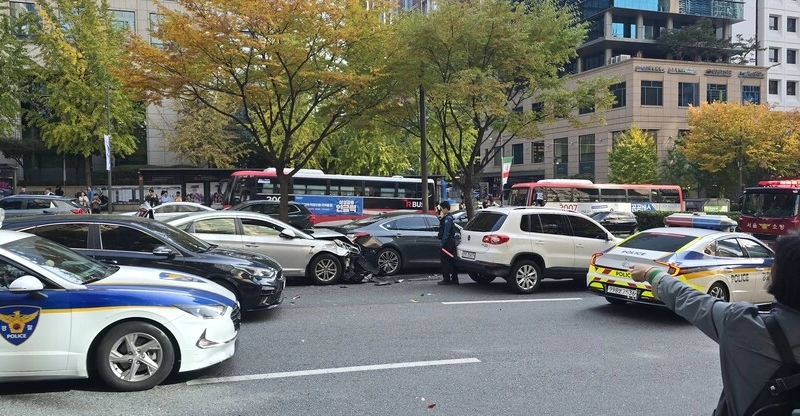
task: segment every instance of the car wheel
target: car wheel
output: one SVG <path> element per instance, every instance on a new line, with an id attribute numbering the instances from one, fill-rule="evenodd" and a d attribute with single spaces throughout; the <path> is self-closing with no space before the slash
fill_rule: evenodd
<path id="1" fill-rule="evenodd" d="M 173 346 L 169 338 L 162 330 L 151 324 L 140 322 L 125 322 L 110 329 L 103 337 L 97 347 L 94 357 L 95 368 L 100 379 L 113 390 L 120 391 L 137 391 L 150 389 L 161 383 L 172 372 L 175 361 L 175 354 Z"/>
<path id="2" fill-rule="evenodd" d="M 730 302 L 730 295 L 728 290 L 726 286 L 721 282 L 716 282 L 708 289 L 708 294 L 714 297 L 722 300 L 726 302 Z"/>
<path id="3" fill-rule="evenodd" d="M 619 306 L 627 304 L 628 302 L 622 299 L 610 297 L 605 297 L 608 303 L 612 305 Z"/>
<path id="4" fill-rule="evenodd" d="M 399 252 L 392 248 L 386 248 L 379 251 L 377 255 L 378 263 L 381 270 L 381 275 L 390 276 L 397 274 L 399 272 L 401 264 L 401 257 Z"/>
<path id="5" fill-rule="evenodd" d="M 533 260 L 520 260 L 514 265 L 508 278 L 508 285 L 515 292 L 523 294 L 529 294 L 535 292 L 539 287 L 541 283 L 541 272 L 539 267 Z"/>
<path id="6" fill-rule="evenodd" d="M 474 281 L 479 284 L 485 285 L 489 284 L 494 281 L 496 277 L 494 276 L 487 275 L 482 273 L 473 272 L 469 272 L 468 274 L 470 278 Z"/>
<path id="7" fill-rule="evenodd" d="M 342 263 L 334 255 L 327 253 L 322 253 L 313 258 L 309 266 L 309 276 L 314 283 L 324 285 L 328 285 L 336 283 L 339 280 L 343 273 Z"/>

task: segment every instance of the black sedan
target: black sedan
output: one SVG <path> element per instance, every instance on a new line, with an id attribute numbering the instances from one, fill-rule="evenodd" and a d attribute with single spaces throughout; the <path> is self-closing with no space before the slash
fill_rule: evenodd
<path id="1" fill-rule="evenodd" d="M 636 216 L 633 213 L 624 211 L 605 211 L 601 212 L 592 213 L 591 217 L 613 234 L 618 235 L 629 235 L 638 231 L 638 225 Z"/>
<path id="2" fill-rule="evenodd" d="M 376 250 L 377 261 L 384 275 L 395 275 L 402 269 L 410 267 L 423 267 L 438 266 L 440 262 L 440 251 L 438 237 L 439 219 L 433 215 L 410 213 L 388 213 L 369 217 L 331 228 L 348 236 L 353 241 L 365 248 Z"/>
<path id="3" fill-rule="evenodd" d="M 246 251 L 219 248 L 165 223 L 144 218 L 113 215 L 57 215 L 53 216 L 37 216 L 9 219 L 3 223 L 2 228 L 35 234 L 67 246 L 85 255 L 110 264 L 160 268 L 186 272 L 207 278 L 225 287 L 234 294 L 244 310 L 270 309 L 282 303 L 285 280 L 280 266 L 269 257 Z"/>
<path id="4" fill-rule="evenodd" d="M 288 206 L 288 223 L 294 227 L 303 230 L 312 228 L 314 226 L 315 216 L 305 205 L 289 201 Z M 238 204 L 230 208 L 232 210 L 244 211 L 261 213 L 279 219 L 279 202 L 267 200 L 249 200 Z"/>

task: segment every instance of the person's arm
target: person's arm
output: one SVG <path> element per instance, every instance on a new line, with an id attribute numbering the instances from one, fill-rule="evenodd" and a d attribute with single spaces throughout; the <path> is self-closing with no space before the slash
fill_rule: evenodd
<path id="1" fill-rule="evenodd" d="M 649 281 L 654 297 L 662 302 L 671 310 L 691 323 L 712 339 L 718 343 L 727 319 L 739 309 L 746 308 L 746 306 L 726 302 L 697 290 L 656 267 L 649 267 L 637 265 L 631 268 L 632 279 L 639 282 Z"/>
<path id="2" fill-rule="evenodd" d="M 442 235 L 440 243 L 440 244 L 443 248 L 446 242 L 449 237 L 449 233 L 451 228 L 453 225 L 453 221 L 452 217 L 448 215 L 445 215 L 444 219 L 444 223 L 442 231 Z"/>

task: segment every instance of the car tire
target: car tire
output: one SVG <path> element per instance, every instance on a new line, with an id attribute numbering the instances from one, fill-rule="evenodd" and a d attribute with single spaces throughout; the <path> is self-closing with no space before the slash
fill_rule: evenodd
<path id="1" fill-rule="evenodd" d="M 481 273 L 473 272 L 469 272 L 468 274 L 471 279 L 477 283 L 483 285 L 487 285 L 491 283 L 495 280 L 496 276 L 492 276 Z"/>
<path id="2" fill-rule="evenodd" d="M 392 248 L 383 248 L 377 254 L 377 261 L 381 271 L 380 275 L 389 276 L 397 274 L 400 270 L 402 262 L 402 258 L 399 252 Z"/>
<path id="3" fill-rule="evenodd" d="M 98 377 L 111 389 L 117 391 L 138 391 L 151 389 L 165 380 L 172 371 L 175 363 L 175 354 L 174 347 L 169 337 L 159 328 L 151 324 L 143 322 L 129 321 L 113 327 L 106 333 L 98 344 L 93 358 Z M 142 346 L 146 346 L 146 350 L 139 350 Z M 135 347 L 135 351 L 130 350 Z"/>
<path id="4" fill-rule="evenodd" d="M 507 279 L 507 282 L 509 286 L 515 293 L 526 294 L 534 293 L 540 286 L 542 278 L 541 269 L 534 261 L 526 259 L 516 261 Z"/>
<path id="5" fill-rule="evenodd" d="M 724 283 L 720 282 L 716 282 L 712 284 L 707 293 L 712 296 L 716 298 L 720 299 L 726 302 L 730 302 L 730 294 L 727 288 Z"/>
<path id="6" fill-rule="evenodd" d="M 315 284 L 326 285 L 334 284 L 339 281 L 343 273 L 343 266 L 337 257 L 329 253 L 321 253 L 314 257 L 309 264 L 308 273 L 309 277 Z"/>
<path id="7" fill-rule="evenodd" d="M 628 302 L 622 299 L 610 297 L 605 297 L 606 301 L 610 304 L 612 305 L 619 306 L 626 305 Z"/>

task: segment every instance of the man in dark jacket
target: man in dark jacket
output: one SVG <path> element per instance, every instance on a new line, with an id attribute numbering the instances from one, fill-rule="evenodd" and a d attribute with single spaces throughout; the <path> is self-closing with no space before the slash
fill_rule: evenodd
<path id="1" fill-rule="evenodd" d="M 439 204 L 440 210 L 440 222 L 438 235 L 440 250 L 440 257 L 443 279 L 437 283 L 443 285 L 457 284 L 459 283 L 455 260 L 456 252 L 456 247 L 455 234 L 456 230 L 453 215 L 449 213 L 451 207 L 449 201 L 443 201 Z"/>
<path id="2" fill-rule="evenodd" d="M 745 302 L 729 303 L 699 291 L 655 267 L 637 265 L 631 268 L 632 279 L 639 282 L 649 281 L 654 296 L 677 314 L 683 317 L 719 344 L 723 392 L 714 415 L 745 415 L 752 412 L 749 408 L 766 383 L 781 366 L 782 361 L 757 307 Z M 771 312 L 786 336 L 796 359 L 800 362 L 800 266 L 800 234 L 794 233 L 783 237 L 776 242 L 774 263 L 771 269 L 767 290 L 776 300 Z"/>

